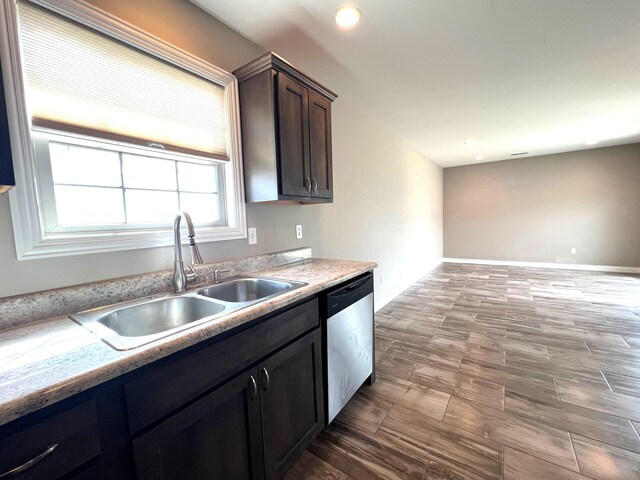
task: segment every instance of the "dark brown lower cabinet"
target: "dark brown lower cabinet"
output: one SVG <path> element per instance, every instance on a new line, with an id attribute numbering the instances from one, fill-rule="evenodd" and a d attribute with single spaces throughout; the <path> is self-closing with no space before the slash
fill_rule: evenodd
<path id="1" fill-rule="evenodd" d="M 133 443 L 137 474 L 139 480 L 172 480 L 257 479 L 264 478 L 259 396 L 257 381 L 257 369 L 252 368 L 184 409 L 137 439 Z"/>
<path id="2" fill-rule="evenodd" d="M 271 357 L 258 366 L 261 387 L 260 398 L 264 447 L 264 457 L 267 479 L 279 478 L 285 473 L 324 426 L 322 372 L 321 330 L 317 329 Z"/>
<path id="3" fill-rule="evenodd" d="M 137 475 L 140 480 L 276 479 L 281 477 L 324 426 L 322 380 L 321 329 L 315 329 L 267 359 L 183 409 L 136 439 L 133 444 Z"/>
<path id="4" fill-rule="evenodd" d="M 324 426 L 322 337 L 317 297 L 313 297 L 268 315 L 237 331 L 181 352 L 0 427 L 0 477 L 21 480 L 183 480 L 247 479 L 270 480 L 282 477 Z"/>

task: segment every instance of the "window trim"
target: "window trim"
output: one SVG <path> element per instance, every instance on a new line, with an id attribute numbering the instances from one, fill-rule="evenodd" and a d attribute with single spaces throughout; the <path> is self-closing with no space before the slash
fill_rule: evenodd
<path id="1" fill-rule="evenodd" d="M 7 26 L 0 35 L 0 51 L 14 167 L 17 185 L 9 193 L 17 260 L 167 246 L 173 243 L 170 227 L 113 233 L 106 232 L 90 235 L 60 235 L 46 234 L 37 182 L 37 168 L 31 136 L 31 124 L 26 110 L 25 89 L 23 82 L 17 19 L 17 6 L 14 0 L 0 0 L 0 24 Z M 218 84 L 224 87 L 227 125 L 228 152 L 232 173 L 225 176 L 226 200 L 228 225 L 224 227 L 199 228 L 197 234 L 199 242 L 217 241 L 246 238 L 246 217 L 241 150 L 238 86 L 235 76 L 196 57 L 90 4 L 67 0 L 28 0 L 29 2 L 70 19 Z"/>

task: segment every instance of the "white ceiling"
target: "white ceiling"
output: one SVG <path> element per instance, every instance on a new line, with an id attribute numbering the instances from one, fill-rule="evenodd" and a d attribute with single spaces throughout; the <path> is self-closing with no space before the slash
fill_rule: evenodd
<path id="1" fill-rule="evenodd" d="M 341 30 L 333 21 L 335 10 L 349 0 L 192 0 L 263 48 L 276 51 L 338 93 L 340 97 L 444 167 L 474 163 L 476 155 L 484 155 L 484 161 L 507 160 L 516 152 L 528 152 L 530 156 L 620 144 L 640 142 L 640 0 L 354 0 L 363 13 L 360 23 L 350 31 Z M 585 145 L 589 139 L 601 140 L 595 147 Z M 474 146 L 464 145 L 469 138 L 477 142 Z"/>

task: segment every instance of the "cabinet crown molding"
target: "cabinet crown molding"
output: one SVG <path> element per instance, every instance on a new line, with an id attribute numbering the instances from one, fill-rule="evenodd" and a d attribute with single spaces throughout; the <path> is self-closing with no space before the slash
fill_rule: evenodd
<path id="1" fill-rule="evenodd" d="M 283 72 L 303 85 L 316 91 L 330 101 L 334 101 L 338 95 L 326 87 L 319 83 L 274 52 L 271 51 L 258 58 L 233 72 L 239 82 L 243 81 L 267 70 L 272 69 Z"/>

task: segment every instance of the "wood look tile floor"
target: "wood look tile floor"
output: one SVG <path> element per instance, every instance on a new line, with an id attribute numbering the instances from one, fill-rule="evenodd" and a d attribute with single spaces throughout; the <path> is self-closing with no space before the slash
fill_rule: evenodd
<path id="1" fill-rule="evenodd" d="M 634 275 L 444 263 L 376 313 L 376 360 L 378 379 L 373 386 L 363 386 L 332 424 L 320 435 L 287 474 L 286 480 L 447 479 L 561 480 L 595 479 L 640 480 L 640 276 Z"/>

